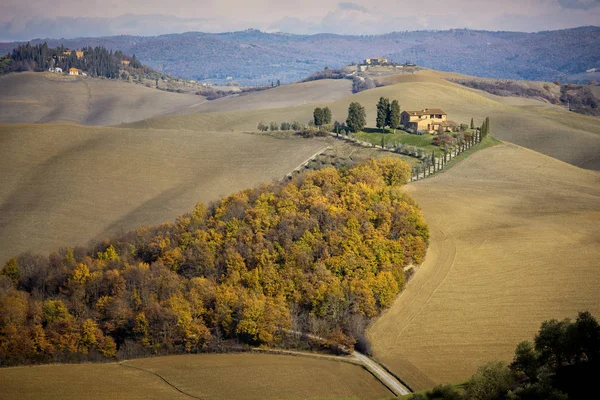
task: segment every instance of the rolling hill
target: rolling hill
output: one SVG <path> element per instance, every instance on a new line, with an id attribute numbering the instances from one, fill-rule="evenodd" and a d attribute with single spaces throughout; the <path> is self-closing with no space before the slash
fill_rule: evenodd
<path id="1" fill-rule="evenodd" d="M 331 108 L 334 120 L 345 121 L 349 102 L 356 101 L 366 106 L 368 126 L 375 126 L 376 103 L 381 96 L 399 100 L 402 109 L 443 108 L 451 120 L 468 123 L 472 117 L 478 125 L 488 115 L 491 120 L 493 136 L 540 152 L 583 168 L 600 169 L 600 124 L 597 118 L 568 112 L 562 107 L 530 99 L 497 96 L 447 81 L 445 78 L 456 75 L 427 70 L 413 74 L 397 75 L 385 78 L 390 85 L 369 90 L 333 101 L 299 105 L 295 107 L 271 109 L 263 108 L 256 110 L 254 105 L 270 95 L 269 91 L 257 93 L 247 101 L 243 98 L 223 98 L 220 104 L 223 110 L 227 110 L 230 103 L 235 103 L 236 112 L 195 113 L 183 116 L 168 116 L 141 121 L 129 126 L 137 128 L 168 129 L 172 128 L 214 131 L 254 131 L 259 121 L 300 121 L 305 123 L 312 118 L 313 107 L 323 104 Z M 340 84 L 333 80 L 323 80 L 321 84 L 323 89 Z M 292 97 L 297 84 L 287 86 Z M 273 104 L 265 101 L 267 105 Z"/>
<path id="2" fill-rule="evenodd" d="M 452 120 L 463 122 L 491 117 L 493 136 L 521 145 L 506 144 L 478 152 L 445 172 L 407 187 L 422 208 L 433 236 L 427 258 L 404 292 L 369 331 L 378 358 L 416 389 L 466 378 L 480 364 L 494 358 L 509 359 L 518 340 L 531 337 L 543 319 L 567 317 L 585 309 L 599 314 L 598 279 L 600 200 L 600 175 L 581 168 L 600 169 L 600 125 L 597 118 L 570 113 L 561 107 L 530 99 L 499 97 L 447 81 L 448 74 L 425 70 L 416 74 L 387 77 L 388 86 L 350 95 L 348 81 L 322 81 L 285 86 L 265 91 L 203 103 L 202 97 L 171 94 L 121 82 L 94 80 L 55 82 L 43 74 L 18 74 L 0 78 L 2 121 L 0 132 L 0 263 L 19 252 L 30 250 L 45 254 L 62 246 L 82 244 L 141 226 L 172 220 L 199 201 L 210 202 L 231 192 L 278 179 L 327 145 L 321 141 L 243 134 L 255 130 L 258 121 L 309 121 L 315 106 L 330 106 L 334 119 L 344 120 L 351 100 L 366 105 L 369 124 L 374 125 L 375 105 L 380 96 L 399 99 L 402 109 L 443 108 Z M 337 365 L 314 365 L 303 360 L 263 361 L 261 373 L 249 369 L 259 384 L 252 395 L 277 398 L 285 388 L 268 384 L 274 375 L 279 382 L 289 382 L 292 371 L 301 370 L 304 375 L 297 382 L 307 397 L 359 395 L 366 398 L 383 396 L 369 378 Z M 75 377 L 77 391 L 90 373 L 111 381 L 99 381 L 100 389 L 136 387 L 142 397 L 163 397 L 168 389 L 152 374 L 124 373 L 117 364 L 36 367 L 25 374 L 19 368 L 3 369 L 3 385 L 11 385 L 9 394 L 20 398 L 21 382 L 44 381 L 46 394 L 73 383 L 64 377 Z M 209 397 L 225 386 L 231 398 L 245 391 L 222 377 L 236 374 L 224 358 L 214 357 L 211 372 L 228 371 L 205 383 L 197 377 L 210 372 L 197 365 L 198 374 L 180 383 L 201 397 Z M 173 358 L 171 364 L 156 359 L 135 361 L 142 367 L 177 381 L 185 364 Z M 327 377 L 326 384 L 310 384 L 316 377 Z"/>
<path id="3" fill-rule="evenodd" d="M 7 89 L 0 100 L 14 105 L 0 113 L 4 118 L 26 122 L 63 120 L 102 124 L 117 124 L 146 116 L 149 112 L 171 114 L 109 128 L 93 128 L 70 124 L 0 125 L 0 156 L 3 173 L 0 194 L 0 236 L 2 240 L 1 259 L 29 249 L 46 252 L 67 244 L 83 244 L 111 233 L 169 220 L 189 209 L 198 201 L 207 202 L 240 189 L 283 176 L 321 148 L 325 144 L 299 139 L 290 141 L 242 133 L 255 131 L 259 121 L 309 121 L 315 106 L 326 105 L 332 109 L 334 119 L 344 121 L 350 101 L 358 101 L 366 106 L 369 125 L 374 125 L 376 103 L 380 96 L 399 99 L 402 109 L 442 107 L 454 121 L 468 122 L 472 116 L 478 122 L 490 115 L 494 136 L 532 149 L 584 168 L 600 169 L 600 125 L 595 118 L 567 112 L 563 108 L 534 100 L 495 96 L 446 81 L 448 74 L 431 71 L 387 77 L 391 85 L 349 95 L 349 80 L 326 80 L 283 86 L 268 90 L 199 104 L 200 97 L 163 92 L 123 82 L 91 79 L 72 82 L 54 82 L 44 74 L 13 74 L 0 78 L 0 85 Z M 52 104 L 53 92 L 60 107 Z M 42 100 L 35 100 L 36 87 Z M 244 173 L 239 173 L 239 165 L 244 165 Z M 29 103 L 44 101 L 43 106 Z"/>
<path id="4" fill-rule="evenodd" d="M 229 76 L 244 84 L 264 84 L 279 79 L 286 83 L 296 81 L 326 66 L 337 68 L 370 57 L 382 56 L 401 63 L 410 60 L 424 67 L 484 77 L 537 80 L 567 80 L 569 75 L 582 73 L 591 68 L 600 66 L 600 27 L 581 27 L 572 29 L 534 33 L 478 31 L 463 29 L 440 31 L 409 31 L 369 36 L 350 36 L 330 34 L 294 35 L 283 33 L 266 33 L 254 30 L 213 34 L 196 32 L 149 37 L 135 36 L 115 36 L 96 38 L 58 39 L 35 39 L 32 44 L 47 42 L 52 48 L 62 44 L 69 48 L 80 48 L 84 46 L 101 46 L 137 56 L 142 62 L 159 71 L 186 78 L 222 82 Z M 20 43 L 0 43 L 0 53 L 9 51 Z M 396 29 L 407 29 L 399 25 Z"/>
<path id="5" fill-rule="evenodd" d="M 0 125 L 0 168 L 3 172 L 0 181 L 0 263 L 22 251 L 49 252 L 62 246 L 82 244 L 143 225 L 156 224 L 172 220 L 190 209 L 199 201 L 207 203 L 238 190 L 281 178 L 326 145 L 321 142 L 301 140 L 280 140 L 268 137 L 230 133 L 201 133 L 192 131 L 150 130 L 82 126 L 69 124 L 38 124 L 34 125 Z"/>
<path id="6" fill-rule="evenodd" d="M 145 119 L 192 107 L 206 100 L 202 97 L 161 91 L 143 86 L 119 81 L 66 76 L 49 73 L 35 73 L 25 72 L 0 76 L 0 123 L 37 123 L 67 121 L 85 125 L 112 125 Z"/>
<path id="7" fill-rule="evenodd" d="M 411 184 L 407 188 L 421 206 L 432 235 L 426 260 L 394 304 L 369 330 L 376 356 L 414 388 L 419 389 L 449 382 L 460 382 L 474 373 L 477 367 L 493 359 L 511 361 L 517 342 L 533 337 L 542 321 L 553 318 L 574 317 L 578 312 L 588 310 L 597 316 L 600 312 L 600 278 L 597 261 L 600 256 L 600 173 L 581 169 L 509 143 L 480 151 L 451 169 L 431 178 Z"/>

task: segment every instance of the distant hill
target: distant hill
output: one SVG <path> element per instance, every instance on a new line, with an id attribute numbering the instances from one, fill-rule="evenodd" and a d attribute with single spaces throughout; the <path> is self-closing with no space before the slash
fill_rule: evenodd
<path id="1" fill-rule="evenodd" d="M 296 81 L 325 66 L 337 68 L 369 57 L 382 56 L 397 62 L 410 61 L 429 68 L 445 71 L 451 71 L 483 77 L 553 81 L 559 79 L 563 81 L 568 80 L 570 75 L 577 75 L 580 80 L 586 78 L 585 70 L 600 66 L 600 27 L 581 27 L 571 29 L 533 33 L 462 30 L 398 32 L 373 36 L 349 36 L 329 34 L 295 35 L 280 33 L 266 33 L 255 30 L 215 34 L 192 32 L 151 37 L 121 36 L 94 38 L 32 40 L 33 45 L 48 40 L 48 45 L 81 48 L 85 46 L 103 46 L 114 51 L 119 50 L 127 54 L 135 54 L 142 62 L 159 71 L 191 79 L 224 81 L 229 77 L 243 84 L 261 84 L 279 79 L 283 82 Z M 21 43 L 0 43 L 0 52 L 7 52 Z"/>
<path id="2" fill-rule="evenodd" d="M 141 120 L 184 110 L 190 110 L 206 101 L 204 97 L 196 95 L 173 93 L 119 80 L 97 79 L 88 77 L 66 76 L 61 74 L 24 72 L 10 74 L 0 77 L 0 123 L 37 123 L 67 121 L 85 125 L 114 125 Z"/>

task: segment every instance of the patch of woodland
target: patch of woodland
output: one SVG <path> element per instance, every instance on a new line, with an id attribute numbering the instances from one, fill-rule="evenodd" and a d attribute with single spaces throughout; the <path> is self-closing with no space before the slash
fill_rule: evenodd
<path id="1" fill-rule="evenodd" d="M 94 361 L 154 355 L 243 350 L 257 346 L 342 351 L 355 346 L 368 351 L 364 331 L 369 322 L 389 306 L 405 285 L 404 266 L 422 263 L 428 241 L 428 230 L 419 207 L 401 187 L 410 179 L 411 167 L 397 159 L 378 159 L 350 168 L 327 168 L 295 176 L 291 181 L 240 191 L 206 207 L 202 203 L 172 223 L 142 228 L 88 247 L 65 248 L 46 256 L 27 253 L 11 259 L 2 268 L 0 276 L 0 361 L 2 365 L 33 363 Z"/>

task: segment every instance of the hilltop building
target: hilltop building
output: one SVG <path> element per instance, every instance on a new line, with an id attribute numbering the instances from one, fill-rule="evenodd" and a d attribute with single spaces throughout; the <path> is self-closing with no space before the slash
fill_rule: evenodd
<path id="1" fill-rule="evenodd" d="M 79 70 L 76 68 L 70 68 L 69 71 L 69 75 L 79 75 Z"/>
<path id="2" fill-rule="evenodd" d="M 364 62 L 365 65 L 381 65 L 388 64 L 388 59 L 386 58 L 366 58 Z"/>
<path id="3" fill-rule="evenodd" d="M 128 66 L 130 65 L 130 61 L 128 60 L 121 60 L 121 64 L 124 66 Z"/>
<path id="4" fill-rule="evenodd" d="M 452 126 L 447 119 L 447 115 L 442 109 L 430 109 L 426 108 L 426 109 L 414 111 L 405 111 L 401 113 L 401 123 L 405 128 L 412 129 L 416 131 L 420 131 L 433 132 L 441 130 L 452 130 Z"/>
<path id="5" fill-rule="evenodd" d="M 77 50 L 75 50 L 76 55 L 77 59 L 80 59 L 84 57 L 84 55 L 83 51 Z M 66 56 L 70 56 L 70 55 L 72 52 L 72 50 L 65 50 L 63 54 Z"/>

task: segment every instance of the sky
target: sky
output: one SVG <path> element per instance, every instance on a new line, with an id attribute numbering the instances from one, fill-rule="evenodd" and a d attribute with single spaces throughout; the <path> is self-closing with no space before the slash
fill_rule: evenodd
<path id="1" fill-rule="evenodd" d="M 600 0 L 402 0 L 359 0 L 347 1 L 327 0 L 98 0 L 1 0 L 0 5 L 0 41 L 25 40 L 36 38 L 68 38 L 127 34 L 145 36 L 193 31 L 212 32 L 236 31 L 251 28 L 271 32 L 278 31 L 299 34 L 329 33 L 348 34 L 377 34 L 395 31 L 436 30 L 459 28 L 531 32 L 600 24 Z"/>

